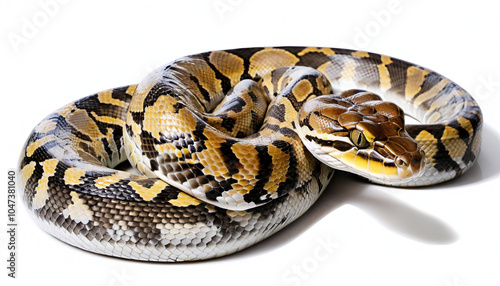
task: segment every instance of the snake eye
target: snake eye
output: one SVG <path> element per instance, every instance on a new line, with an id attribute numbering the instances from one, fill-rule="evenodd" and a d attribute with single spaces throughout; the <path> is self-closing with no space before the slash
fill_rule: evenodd
<path id="1" fill-rule="evenodd" d="M 355 129 L 350 132 L 349 137 L 351 141 L 357 148 L 362 149 L 367 148 L 370 144 L 363 133 L 356 129 Z"/>

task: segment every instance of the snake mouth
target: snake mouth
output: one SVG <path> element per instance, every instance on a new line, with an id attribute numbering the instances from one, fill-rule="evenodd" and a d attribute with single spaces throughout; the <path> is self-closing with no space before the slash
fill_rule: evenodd
<path id="1" fill-rule="evenodd" d="M 375 150 L 357 150 L 354 148 L 348 151 L 340 151 L 329 146 L 317 146 L 309 149 L 313 151 L 313 155 L 331 167 L 358 175 L 374 182 L 379 182 L 385 185 L 399 185 L 413 180 L 421 176 L 425 173 L 426 160 L 423 151 L 419 150 L 416 152 L 407 153 L 399 155 L 388 154 L 385 149 L 377 151 Z"/>
<path id="2" fill-rule="evenodd" d="M 372 177 L 383 179 L 386 181 L 394 181 L 398 182 L 405 181 L 421 176 L 425 172 L 426 159 L 425 154 L 422 149 L 420 149 L 416 142 L 405 132 L 400 132 L 399 137 L 391 138 L 384 142 L 375 142 L 373 150 L 370 152 L 371 154 L 372 165 L 378 164 L 383 165 L 383 169 L 371 168 L 368 170 L 372 175 Z"/>
<path id="3" fill-rule="evenodd" d="M 304 144 L 315 157 L 327 165 L 333 168 L 356 174 L 371 181 L 380 183 L 386 185 L 411 185 L 409 182 L 421 176 L 425 173 L 426 159 L 424 152 L 409 135 L 400 134 L 401 137 L 394 138 L 384 141 L 374 141 L 371 147 L 360 149 L 353 145 L 343 138 L 338 138 L 333 140 L 323 139 L 314 136 L 306 135 L 305 137 L 310 140 L 304 140 Z M 299 133 L 304 131 L 299 128 Z"/>
<path id="4" fill-rule="evenodd" d="M 334 151 L 326 154 L 332 158 L 329 162 L 332 167 L 356 174 L 366 178 L 371 181 L 380 182 L 384 184 L 400 184 L 414 179 L 423 175 L 425 168 L 425 157 L 422 152 L 418 152 L 409 154 L 385 156 L 374 150 L 369 151 L 365 150 L 353 150 L 342 154 Z M 320 151 L 333 151 L 328 147 L 322 147 Z M 334 160 L 339 162 L 332 163 Z"/>

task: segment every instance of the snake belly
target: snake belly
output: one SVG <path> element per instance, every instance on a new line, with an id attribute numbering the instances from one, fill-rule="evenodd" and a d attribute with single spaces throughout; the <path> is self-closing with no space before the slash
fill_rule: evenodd
<path id="1" fill-rule="evenodd" d="M 333 93 L 352 88 L 364 89 L 379 93 L 386 100 L 393 101 L 418 119 L 422 124 L 406 126 L 407 132 L 425 152 L 426 162 L 424 175 L 404 185 L 429 185 L 453 179 L 469 169 L 478 157 L 481 139 L 482 116 L 478 105 L 468 93 L 452 81 L 428 69 L 386 56 L 371 53 L 341 49 L 308 47 L 279 47 L 275 48 L 252 48 L 207 52 L 182 58 L 155 71 L 140 84 L 107 90 L 78 100 L 61 108 L 47 117 L 33 129 L 23 149 L 19 164 L 19 188 L 24 202 L 33 218 L 41 228 L 62 241 L 91 252 L 131 259 L 153 261 L 188 261 L 208 259 L 233 253 L 256 243 L 278 231 L 302 215 L 318 198 L 333 176 L 333 169 L 314 159 L 295 131 L 295 121 L 302 102 L 320 95 L 317 78 L 309 81 L 312 88 L 307 89 L 301 80 L 269 110 L 263 126 L 256 134 L 242 138 L 221 132 L 207 125 L 203 116 L 214 109 L 241 81 L 268 82 L 264 91 L 270 94 L 269 99 L 276 103 L 276 90 L 282 91 L 286 84 L 267 74 L 292 67 L 306 67 L 317 70 L 331 85 Z M 164 124 L 148 121 L 156 116 L 161 121 L 161 107 L 169 111 L 178 125 L 161 130 L 156 127 Z M 128 158 L 146 176 L 113 169 Z M 230 132 L 235 124 L 233 119 L 223 115 L 213 120 Z M 264 139 L 271 134 L 276 137 L 275 141 Z M 238 113 L 238 106 L 228 112 Z"/>

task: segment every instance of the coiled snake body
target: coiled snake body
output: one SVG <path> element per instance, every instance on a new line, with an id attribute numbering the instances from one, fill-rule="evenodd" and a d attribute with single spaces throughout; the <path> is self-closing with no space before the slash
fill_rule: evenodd
<path id="1" fill-rule="evenodd" d="M 73 102 L 50 115 L 34 128 L 23 149 L 19 165 L 19 186 L 24 202 L 35 220 L 48 233 L 72 245 L 97 253 L 139 260 L 160 261 L 183 261 L 207 259 L 233 253 L 266 238 L 299 217 L 314 203 L 332 177 L 334 168 L 353 172 L 381 184 L 401 186 L 429 185 L 452 179 L 469 169 L 478 156 L 480 150 L 482 119 L 480 108 L 469 94 L 452 81 L 430 70 L 386 56 L 364 52 L 339 49 L 306 47 L 280 47 L 276 48 L 251 48 L 209 52 L 181 58 L 154 71 L 139 84 L 104 91 Z M 127 158 L 143 175 L 112 169 Z M 421 123 L 405 126 L 403 110 L 387 100 L 397 103 Z"/>

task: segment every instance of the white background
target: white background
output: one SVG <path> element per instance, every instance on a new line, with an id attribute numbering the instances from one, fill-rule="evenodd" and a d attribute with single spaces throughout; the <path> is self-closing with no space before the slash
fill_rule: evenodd
<path id="1" fill-rule="evenodd" d="M 420 64 L 451 78 L 475 96 L 482 107 L 485 122 L 481 157 L 471 171 L 453 182 L 423 189 L 397 189 L 371 185 L 354 177 L 338 172 L 326 192 L 308 213 L 280 233 L 261 243 L 237 254 L 207 262 L 172 264 L 144 263 L 100 256 L 71 247 L 42 232 L 30 219 L 23 205 L 18 200 L 18 279 L 6 278 L 7 236 L 4 230 L 0 233 L 1 279 L 11 285 L 238 285 L 436 285 L 442 286 L 500 285 L 500 212 L 499 167 L 500 71 L 499 42 L 500 14 L 493 1 L 318 1 L 222 0 L 190 1 L 12 1 L 0 1 L 1 95 L 1 185 L 6 189 L 7 169 L 15 167 L 21 148 L 31 129 L 47 114 L 66 103 L 101 90 L 138 82 L 153 68 L 184 55 L 210 50 L 253 46 L 300 45 L 353 48 L 385 54 Z M 2 224 L 7 224 L 6 195 L 4 190 L 1 194 L 0 215 Z"/>

